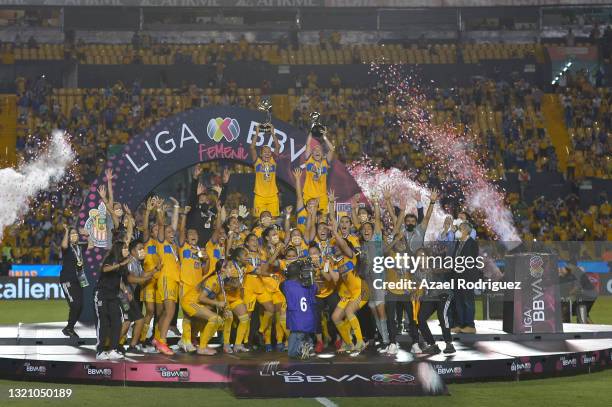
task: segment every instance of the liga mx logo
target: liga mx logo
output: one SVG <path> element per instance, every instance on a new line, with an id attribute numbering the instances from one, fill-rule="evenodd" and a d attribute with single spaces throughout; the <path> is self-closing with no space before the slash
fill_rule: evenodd
<path id="1" fill-rule="evenodd" d="M 534 278 L 536 279 L 541 278 L 544 272 L 544 267 L 543 269 L 544 262 L 542 258 L 542 257 L 536 255 L 536 256 L 531 257 L 529 261 L 529 267 L 530 275 Z"/>
<path id="2" fill-rule="evenodd" d="M 207 128 L 207 133 L 210 139 L 211 139 L 218 143 L 224 138 L 229 142 L 236 140 L 239 136 L 240 132 L 240 128 L 239 124 L 237 120 L 232 118 L 222 118 L 219 117 L 215 118 L 211 118 L 208 123 Z"/>

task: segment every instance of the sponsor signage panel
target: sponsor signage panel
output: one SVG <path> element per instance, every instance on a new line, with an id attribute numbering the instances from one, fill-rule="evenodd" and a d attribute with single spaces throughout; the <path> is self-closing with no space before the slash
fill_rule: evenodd
<path id="1" fill-rule="evenodd" d="M 13 264 L 9 272 L 9 276 L 14 277 L 59 277 L 62 267 L 61 265 L 49 264 Z"/>
<path id="2" fill-rule="evenodd" d="M 564 331 L 562 326 L 557 264 L 557 256 L 545 253 L 524 253 L 506 256 L 506 266 L 504 277 L 507 281 L 514 281 L 521 282 L 522 290 L 508 290 L 504 305 L 503 330 L 512 333 L 530 334 L 537 333 L 559 333 Z"/>
<path id="3" fill-rule="evenodd" d="M 230 371 L 231 389 L 236 397 L 291 397 L 350 396 L 355 397 L 364 396 L 408 396 L 447 395 L 448 391 L 443 381 L 429 363 L 421 362 L 397 364 L 328 363 L 289 363 L 269 362 L 264 364 L 240 365 L 232 366 Z"/>
<path id="4" fill-rule="evenodd" d="M 0 277 L 0 301 L 5 300 L 36 300 L 63 299 L 65 298 L 58 278 L 49 278 L 25 277 L 21 278 L 9 277 Z"/>

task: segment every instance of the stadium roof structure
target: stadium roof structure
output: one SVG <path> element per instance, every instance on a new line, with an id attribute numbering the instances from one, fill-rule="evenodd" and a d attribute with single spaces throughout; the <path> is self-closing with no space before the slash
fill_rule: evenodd
<path id="1" fill-rule="evenodd" d="M 482 7 L 535 6 L 561 6 L 584 5 L 610 5 L 609 0 L 3 0 L 1 7 L 14 6 L 26 7 L 30 6 L 69 7 L 208 7 L 231 8 L 318 8 L 322 7 L 339 8 L 401 8 Z"/>

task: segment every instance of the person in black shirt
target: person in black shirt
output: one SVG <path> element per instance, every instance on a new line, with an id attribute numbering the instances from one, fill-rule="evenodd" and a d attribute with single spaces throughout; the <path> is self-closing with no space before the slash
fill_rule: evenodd
<path id="1" fill-rule="evenodd" d="M 83 303 L 83 289 L 79 277 L 83 280 L 84 266 L 83 256 L 88 247 L 86 243 L 79 242 L 79 235 L 76 229 L 64 225 L 65 233 L 61 244 L 62 252 L 62 268 L 60 274 L 60 283 L 69 307 L 69 312 L 67 324 L 62 333 L 66 336 L 78 338 L 78 334 L 74 331 L 74 327 L 81 314 Z"/>
<path id="2" fill-rule="evenodd" d="M 94 296 L 94 303 L 97 319 L 96 334 L 97 332 L 96 358 L 102 360 L 123 358 L 123 354 L 120 352 L 119 343 L 123 318 L 120 296 L 122 292 L 122 283 L 123 275 L 128 273 L 127 266 L 130 260 L 128 256 L 129 252 L 128 248 L 125 242 L 118 241 L 113 244 L 103 263 L 99 279 L 96 285 Z M 110 351 L 105 351 L 105 345 L 106 340 L 110 341 Z"/>
<path id="3" fill-rule="evenodd" d="M 154 275 L 154 271 L 144 272 L 142 264 L 145 255 L 143 243 L 137 239 L 129 243 L 129 262 L 127 266 L 128 273 L 123 275 L 123 286 L 128 290 L 129 308 L 127 312 L 127 318 L 124 322 L 122 328 L 121 337 L 127 335 L 130 325 L 134 324 L 132 335 L 127 352 L 134 353 L 143 353 L 143 346 L 139 344 L 142 330 L 144 326 L 144 317 L 142 313 L 142 303 L 138 300 L 139 296 L 140 286 L 149 282 Z"/>
<path id="4" fill-rule="evenodd" d="M 437 288 L 426 289 L 420 297 L 420 305 L 418 315 L 418 328 L 428 346 L 422 352 L 428 354 L 437 354 L 441 352 L 433 337 L 428 325 L 428 318 L 436 311 L 446 346 L 444 350 L 445 355 L 457 352 L 452 343 L 449 319 L 449 309 L 452 301 L 453 293 L 451 289 Z M 443 269 L 435 269 L 425 266 L 417 271 L 417 283 L 419 286 L 424 279 L 429 283 L 449 283 L 452 277 L 452 273 Z M 429 256 L 429 249 L 421 248 L 417 250 L 416 255 L 425 257 Z"/>
<path id="5" fill-rule="evenodd" d="M 223 170 L 222 184 L 220 193 L 216 190 L 212 188 L 206 190 L 198 181 L 203 171 L 200 165 L 196 165 L 194 170 L 189 203 L 192 209 L 187 216 L 187 228 L 197 230 L 199 239 L 198 245 L 204 247 L 211 238 L 214 230 L 215 220 L 217 216 L 216 201 L 218 198 L 222 203 L 225 199 L 226 191 L 226 186 L 229 181 L 230 173 L 228 169 Z"/>
<path id="6" fill-rule="evenodd" d="M 457 316 L 456 326 L 450 330 L 454 333 L 463 333 L 472 334 L 476 333 L 474 318 L 475 314 L 475 295 L 473 289 L 460 289 L 456 286 L 454 290 L 455 304 L 455 309 Z M 478 242 L 471 236 L 472 226 L 469 222 L 464 222 L 459 225 L 458 240 L 454 249 L 453 254 L 454 258 L 461 257 L 468 258 L 470 257 L 474 259 L 478 256 L 479 251 Z M 455 280 L 462 279 L 471 282 L 477 281 L 481 276 L 479 269 L 475 266 L 469 267 L 466 266 L 463 272 L 455 272 L 453 277 Z"/>

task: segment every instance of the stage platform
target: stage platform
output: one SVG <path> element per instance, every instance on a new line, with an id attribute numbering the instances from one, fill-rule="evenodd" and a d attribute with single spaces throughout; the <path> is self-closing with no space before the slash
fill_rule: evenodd
<path id="1" fill-rule="evenodd" d="M 354 375 L 385 375 L 392 377 L 414 368 L 415 363 L 425 362 L 446 382 L 497 380 L 513 380 L 585 373 L 612 367 L 612 326 L 594 325 L 564 324 L 565 333 L 550 335 L 510 335 L 501 331 L 501 321 L 477 321 L 477 334 L 454 335 L 456 354 L 428 356 L 421 354 L 413 355 L 403 350 L 393 357 L 381 356 L 370 350 L 357 355 L 337 355 L 330 350 L 307 361 L 290 361 L 284 353 L 253 352 L 227 355 L 205 356 L 179 353 L 170 357 L 159 354 L 136 355 L 131 353 L 122 361 L 96 361 L 94 348 L 95 340 L 93 327 L 77 326 L 76 330 L 82 338 L 77 340 L 65 338 L 61 333 L 62 323 L 26 324 L 0 327 L 0 376 L 7 379 L 26 380 L 129 384 L 230 385 L 238 371 L 243 379 L 250 374 L 260 380 L 292 380 L 294 372 L 310 377 L 309 371 L 317 371 L 315 377 L 345 378 Z M 441 331 L 437 322 L 431 321 L 430 327 L 438 339 Z"/>
<path id="2" fill-rule="evenodd" d="M 453 334 L 454 341 L 459 341 L 463 343 L 472 343 L 476 341 L 511 341 L 518 342 L 548 340 L 575 339 L 612 339 L 612 325 L 585 324 L 563 323 L 564 333 L 560 334 L 510 334 L 503 331 L 501 320 L 485 320 L 476 322 L 477 334 Z M 80 337 L 79 339 L 69 339 L 60 332 L 66 323 L 53 322 L 43 323 L 8 325 L 0 325 L 0 345 L 92 345 L 96 343 L 96 334 L 94 325 L 83 325 L 78 323 L 75 328 Z M 437 322 L 430 321 L 429 326 L 436 340 L 442 340 L 441 328 Z M 408 341 L 408 337 L 404 335 L 399 335 L 397 340 L 401 343 Z M 176 338 L 173 334 L 169 333 L 169 338 L 171 342 Z M 177 325 L 181 325 L 180 318 Z"/>

